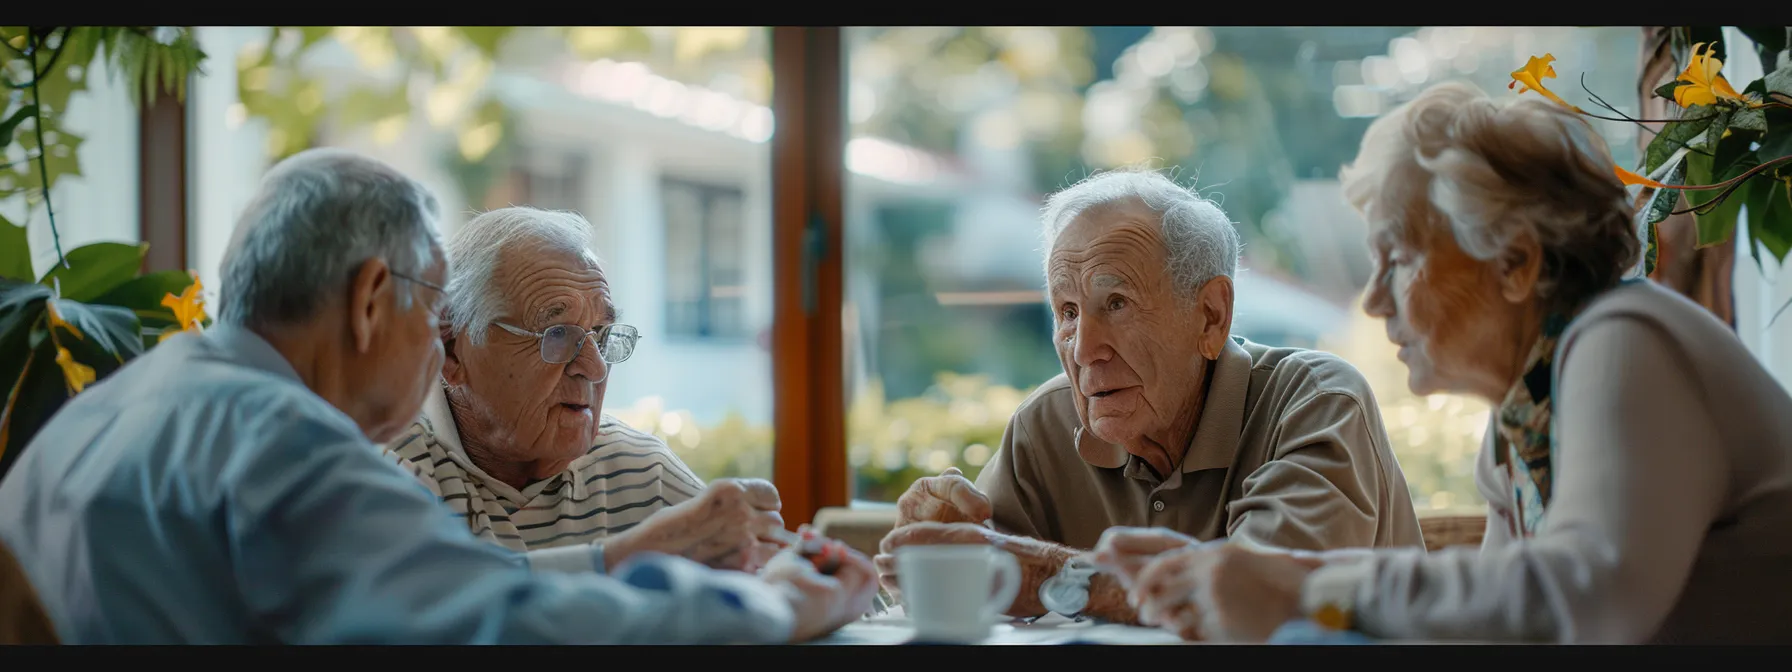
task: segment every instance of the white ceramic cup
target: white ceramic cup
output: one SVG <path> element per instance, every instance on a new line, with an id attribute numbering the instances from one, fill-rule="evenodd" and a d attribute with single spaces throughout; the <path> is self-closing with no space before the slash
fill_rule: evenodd
<path id="1" fill-rule="evenodd" d="M 998 621 L 1005 620 L 1002 614 L 1018 595 L 1021 581 L 1019 562 L 1011 553 L 986 545 L 919 545 L 902 547 L 896 553 L 898 579 L 905 615 L 916 630 L 916 639 L 929 642 L 960 643 L 975 642 L 987 638 Z"/>

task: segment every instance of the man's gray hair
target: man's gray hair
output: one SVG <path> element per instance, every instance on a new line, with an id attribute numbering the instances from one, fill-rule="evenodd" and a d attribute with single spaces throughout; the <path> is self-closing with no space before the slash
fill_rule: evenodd
<path id="1" fill-rule="evenodd" d="M 447 287 L 448 321 L 456 334 L 466 337 L 475 345 L 483 345 L 488 328 L 507 310 L 501 289 L 495 281 L 496 273 L 505 251 L 519 245 L 531 245 L 530 252 L 564 252 L 588 259 L 593 264 L 599 262 L 593 250 L 593 226 L 583 217 L 571 211 L 552 211 L 514 205 L 480 214 L 452 233 L 447 243 L 447 256 L 452 261 Z"/>
<path id="2" fill-rule="evenodd" d="M 440 203 L 426 187 L 377 159 L 339 149 L 310 149 L 288 158 L 270 169 L 239 219 L 221 267 L 219 322 L 254 327 L 302 323 L 346 290 L 359 268 L 370 259 L 383 258 L 394 273 L 417 277 L 432 263 L 440 241 L 435 229 Z M 409 310 L 413 292 L 399 292 L 399 307 Z M 396 285 L 409 290 L 409 282 Z"/>
<path id="3" fill-rule="evenodd" d="M 1143 170 L 1115 170 L 1096 173 L 1069 187 L 1053 194 L 1046 201 L 1042 217 L 1046 263 L 1061 231 L 1078 217 L 1091 210 L 1131 201 L 1141 202 L 1158 214 L 1168 256 L 1168 270 L 1179 296 L 1192 297 L 1207 281 L 1220 276 L 1235 276 L 1241 245 L 1239 235 L 1234 225 L 1217 205 L 1191 188 L 1182 186 L 1159 172 Z"/>

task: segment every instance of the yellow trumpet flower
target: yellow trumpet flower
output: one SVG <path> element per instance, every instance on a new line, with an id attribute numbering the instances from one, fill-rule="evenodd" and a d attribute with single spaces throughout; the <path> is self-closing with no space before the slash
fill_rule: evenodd
<path id="1" fill-rule="evenodd" d="M 1617 176 L 1623 184 L 1630 185 L 1638 185 L 1653 188 L 1669 188 L 1664 184 L 1628 170 L 1620 166 L 1614 166 Z"/>
<path id="2" fill-rule="evenodd" d="M 1722 61 L 1712 56 L 1712 48 L 1705 43 L 1694 44 L 1689 64 L 1675 80 L 1683 84 L 1674 89 L 1674 99 L 1676 104 L 1684 108 L 1700 105 L 1710 105 L 1721 99 L 1746 104 L 1746 100 L 1734 90 L 1721 74 Z"/>
<path id="3" fill-rule="evenodd" d="M 95 370 L 74 360 L 71 352 L 67 348 L 57 345 L 57 351 L 56 362 L 62 369 L 70 396 L 80 393 L 86 385 L 95 381 L 96 377 Z"/>
<path id="4" fill-rule="evenodd" d="M 1556 94 L 1550 91 L 1540 81 L 1544 79 L 1552 79 L 1558 77 L 1551 63 L 1557 59 L 1551 54 L 1547 53 L 1541 57 L 1531 56 L 1524 67 L 1511 73 L 1513 81 L 1508 84 L 1509 89 L 1517 88 L 1519 94 L 1529 91 L 1535 91 L 1541 95 L 1578 113 L 1584 113 L 1579 108 L 1566 102 Z"/>
<path id="5" fill-rule="evenodd" d="M 179 328 L 165 331 L 158 339 L 158 343 L 177 333 L 188 331 L 203 331 L 202 324 L 205 319 L 204 300 L 201 294 L 203 287 L 196 274 L 189 271 L 195 281 L 178 296 L 172 293 L 166 294 L 161 303 L 173 312 Z"/>

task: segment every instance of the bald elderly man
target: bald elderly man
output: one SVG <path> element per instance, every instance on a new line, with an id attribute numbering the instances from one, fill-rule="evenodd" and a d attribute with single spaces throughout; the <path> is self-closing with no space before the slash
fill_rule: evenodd
<path id="1" fill-rule="evenodd" d="M 876 561 L 884 588 L 898 593 L 894 552 L 905 546 L 929 544 L 991 544 L 1014 553 L 1023 567 L 1023 589 L 1006 613 L 1029 618 L 1050 612 L 1122 622 L 1138 622 L 1118 578 L 1094 566 L 1087 553 L 1110 527 L 1162 527 L 1199 540 L 1304 550 L 1423 545 L 1409 491 L 1387 439 L 1373 394 L 1362 375 L 1342 359 L 1324 352 L 1256 344 L 1230 334 L 1239 240 L 1233 225 L 1216 205 L 1156 172 L 1119 171 L 1099 174 L 1052 196 L 1045 207 L 1046 277 L 1057 350 L 1065 372 L 1035 389 L 1010 419 L 1001 447 L 973 484 L 955 470 L 917 481 L 900 499 L 898 527 L 885 538 Z"/>

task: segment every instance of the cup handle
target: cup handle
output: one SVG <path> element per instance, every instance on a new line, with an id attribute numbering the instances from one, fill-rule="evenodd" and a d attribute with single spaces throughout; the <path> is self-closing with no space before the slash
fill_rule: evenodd
<path id="1" fill-rule="evenodd" d="M 1004 551 L 997 551 L 995 564 L 991 568 L 997 584 L 989 601 L 985 606 L 983 613 L 985 622 L 998 620 L 1004 611 L 1017 597 L 1021 587 L 1021 572 L 1017 558 L 1011 553 Z"/>

